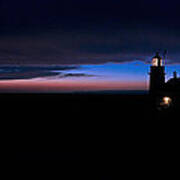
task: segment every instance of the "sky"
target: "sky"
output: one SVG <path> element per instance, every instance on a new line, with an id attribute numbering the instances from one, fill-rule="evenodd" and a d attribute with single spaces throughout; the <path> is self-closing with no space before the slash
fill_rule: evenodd
<path id="1" fill-rule="evenodd" d="M 157 50 L 163 53 L 164 49 L 168 50 L 166 62 L 168 66 L 167 69 L 167 78 L 171 77 L 171 73 L 176 69 L 180 74 L 180 48 L 179 44 L 180 40 L 180 26 L 179 22 L 180 16 L 180 0 L 165 1 L 161 0 L 110 0 L 112 1 L 100 0 L 42 0 L 0 0 L 0 91 L 32 91 L 45 91 L 54 92 L 65 91 L 82 90 L 127 89 L 147 89 L 148 79 L 147 73 L 152 57 Z"/>

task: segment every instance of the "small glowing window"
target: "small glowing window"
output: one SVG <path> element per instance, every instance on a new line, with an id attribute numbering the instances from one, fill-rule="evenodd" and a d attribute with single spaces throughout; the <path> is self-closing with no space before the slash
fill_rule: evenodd
<path id="1" fill-rule="evenodd" d="M 169 107 L 172 103 L 172 99 L 170 97 L 164 96 L 166 97 L 163 97 L 161 102 L 160 105 L 165 107 Z"/>
<path id="2" fill-rule="evenodd" d="M 173 100 L 169 97 L 164 97 L 163 100 L 164 104 L 169 105 L 172 101 Z"/>

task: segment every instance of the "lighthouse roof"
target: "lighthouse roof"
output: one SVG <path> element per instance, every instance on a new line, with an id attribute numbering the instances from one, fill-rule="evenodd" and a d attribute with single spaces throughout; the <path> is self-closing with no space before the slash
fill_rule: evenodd
<path id="1" fill-rule="evenodd" d="M 165 89 L 169 91 L 176 91 L 180 92 L 180 78 L 172 78 L 169 80 L 168 81 L 165 85 Z"/>
<path id="2" fill-rule="evenodd" d="M 167 81 L 169 82 L 165 83 L 169 85 L 180 86 L 180 78 L 173 78 Z"/>
<path id="3" fill-rule="evenodd" d="M 156 52 L 156 55 L 152 58 L 162 59 L 162 58 L 159 54 L 159 52 Z"/>

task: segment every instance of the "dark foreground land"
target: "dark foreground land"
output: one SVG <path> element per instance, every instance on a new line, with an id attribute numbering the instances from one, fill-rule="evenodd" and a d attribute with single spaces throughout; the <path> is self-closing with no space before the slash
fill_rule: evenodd
<path id="1" fill-rule="evenodd" d="M 178 144 L 179 130 L 177 109 L 169 111 L 158 111 L 155 105 L 155 101 L 147 95 L 121 95 L 76 94 L 0 94 L 1 104 L 1 111 L 5 115 L 4 119 L 11 125 L 13 125 L 13 130 L 11 136 L 15 143 L 12 153 L 15 152 L 16 164 L 19 173 L 25 177 L 30 176 L 34 177 L 36 173 L 41 177 L 49 176 L 51 178 L 56 173 L 63 179 L 77 178 L 85 179 L 89 178 L 94 179 L 112 179 L 112 175 L 115 170 L 120 175 L 125 174 L 127 178 L 132 175 L 140 177 L 146 170 L 149 177 L 155 171 L 161 172 L 159 168 L 163 165 L 166 169 L 170 165 L 169 161 L 173 159 L 178 159 L 176 153 L 179 152 Z"/>

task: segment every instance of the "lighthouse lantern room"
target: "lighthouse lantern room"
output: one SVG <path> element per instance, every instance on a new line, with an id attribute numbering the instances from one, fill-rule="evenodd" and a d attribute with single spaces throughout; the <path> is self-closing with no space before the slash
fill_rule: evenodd
<path id="1" fill-rule="evenodd" d="M 152 63 L 150 75 L 150 92 L 151 94 L 155 94 L 161 91 L 161 90 L 164 86 L 165 82 L 165 66 L 164 66 L 162 57 L 160 56 L 158 52 L 157 52 L 155 56 L 152 59 Z"/>

